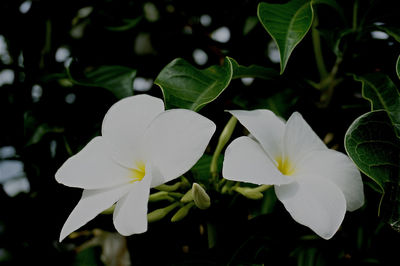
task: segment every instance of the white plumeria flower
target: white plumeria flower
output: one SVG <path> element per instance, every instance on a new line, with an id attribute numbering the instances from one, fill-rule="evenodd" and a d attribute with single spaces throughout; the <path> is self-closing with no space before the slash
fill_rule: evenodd
<path id="1" fill-rule="evenodd" d="M 227 147 L 223 167 L 223 177 L 230 180 L 257 184 L 274 185 L 277 197 L 283 204 L 294 220 L 310 228 L 324 239 L 329 239 L 335 234 L 343 220 L 346 210 L 351 211 L 358 209 L 363 205 L 364 201 L 363 185 L 359 171 L 350 159 L 342 153 L 328 149 L 299 113 L 295 112 L 286 123 L 269 110 L 256 110 L 252 111 L 230 111 L 248 130 L 254 138 L 242 136 L 236 139 Z"/>
<path id="2" fill-rule="evenodd" d="M 96 216 L 116 203 L 113 215 L 113 220 L 115 227 L 120 234 L 127 235 L 146 232 L 147 228 L 147 206 L 150 188 L 160 185 L 180 176 L 190 169 L 202 155 L 209 141 L 215 130 L 215 124 L 208 119 L 192 111 L 181 109 L 164 111 L 164 105 L 161 99 L 145 95 L 139 95 L 123 99 L 112 106 L 105 116 L 102 126 L 102 136 L 96 137 L 92 140 L 77 154 L 66 161 L 56 173 L 56 180 L 65 185 L 84 189 L 82 197 L 77 205 L 68 218 L 63 227 L 60 236 L 60 241 L 72 232 L 78 229 Z"/>

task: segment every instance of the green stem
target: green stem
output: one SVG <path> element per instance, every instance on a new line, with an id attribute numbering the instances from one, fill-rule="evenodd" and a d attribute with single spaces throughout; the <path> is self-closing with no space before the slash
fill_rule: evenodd
<path id="1" fill-rule="evenodd" d="M 46 20 L 46 26 L 45 39 L 45 43 L 43 48 L 41 52 L 41 56 L 39 64 L 39 68 L 42 69 L 44 68 L 45 62 L 45 56 L 49 54 L 51 50 L 51 41 L 52 29 L 52 25 L 50 19 Z"/>
<path id="2" fill-rule="evenodd" d="M 218 175 L 218 160 L 219 156 L 226 144 L 229 140 L 233 132 L 237 122 L 237 119 L 233 116 L 232 116 L 221 133 L 218 143 L 213 155 L 210 167 L 210 171 L 213 179 L 215 181 L 217 181 Z"/>
<path id="3" fill-rule="evenodd" d="M 319 71 L 320 76 L 320 80 L 324 80 L 328 75 L 322 53 L 321 45 L 320 40 L 320 35 L 317 29 L 316 28 L 318 25 L 318 19 L 316 15 L 315 14 L 314 20 L 312 26 L 312 36 L 313 48 L 316 62 L 318 71 Z"/>
<path id="4" fill-rule="evenodd" d="M 353 14 L 352 27 L 353 31 L 356 31 L 357 29 L 357 24 L 358 8 L 358 0 L 356 0 L 354 1 L 353 10 Z"/>

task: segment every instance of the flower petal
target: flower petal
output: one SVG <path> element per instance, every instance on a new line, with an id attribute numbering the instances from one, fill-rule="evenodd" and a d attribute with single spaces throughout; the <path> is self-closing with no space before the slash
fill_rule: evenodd
<path id="1" fill-rule="evenodd" d="M 140 149 L 144 132 L 154 118 L 164 111 L 164 103 L 158 98 L 146 95 L 137 95 L 122 99 L 113 105 L 108 111 L 104 118 L 102 126 L 102 134 L 115 148 L 113 156 L 121 163 L 130 168 L 134 160 L 138 160 L 138 149 Z"/>
<path id="2" fill-rule="evenodd" d="M 107 144 L 103 137 L 95 137 L 78 153 L 70 158 L 60 167 L 55 176 L 57 181 L 67 186 L 76 187 L 87 189 L 100 189 L 115 186 L 129 182 L 130 180 L 129 176 L 131 173 L 129 169 L 125 168 L 118 164 L 111 158 L 109 149 Z"/>
<path id="3" fill-rule="evenodd" d="M 118 232 L 122 235 L 126 236 L 145 232 L 147 229 L 147 208 L 150 189 L 151 175 L 146 175 L 141 181 L 135 182 L 132 185 L 130 192 L 117 202 L 114 212 L 113 217 L 114 225 Z"/>
<path id="4" fill-rule="evenodd" d="M 332 150 L 327 150 L 325 151 L 315 151 L 301 161 L 296 170 L 301 174 L 307 175 L 305 174 L 312 173 L 315 177 L 325 178 L 336 184 L 342 191 L 346 199 L 347 210 L 353 211 L 361 207 L 364 203 L 364 198 L 363 185 L 360 172 L 352 161 L 343 153 Z"/>
<path id="5" fill-rule="evenodd" d="M 299 159 L 303 158 L 305 156 L 313 150 L 327 150 L 326 146 L 318 136 L 312 129 L 298 112 L 294 112 L 291 116 L 287 122 L 285 130 L 284 139 L 284 157 L 289 159 L 295 168 Z"/>
<path id="6" fill-rule="evenodd" d="M 154 120 L 146 131 L 146 148 L 149 150 L 147 155 L 153 166 L 160 172 L 165 183 L 183 174 L 193 166 L 203 154 L 215 130 L 215 124 L 210 120 L 192 111 L 181 109 L 174 109 L 162 113 Z"/>
<path id="7" fill-rule="evenodd" d="M 63 227 L 61 231 L 60 238 L 60 242 L 68 235 L 87 223 L 94 218 L 100 213 L 110 207 L 125 194 L 129 191 L 130 187 L 129 185 L 123 185 L 111 189 L 93 190 L 84 190 L 81 198 L 77 205 L 69 216 Z"/>
<path id="8" fill-rule="evenodd" d="M 264 151 L 260 144 L 248 137 L 243 136 L 236 139 L 230 143 L 225 152 L 222 174 L 225 179 L 256 184 L 264 184 L 268 185 L 277 184 L 286 184 L 293 181 L 293 179 L 287 176 L 282 175 L 274 164 Z"/>
<path id="9" fill-rule="evenodd" d="M 319 178 L 309 177 L 301 177 L 299 176 L 295 179 L 298 181 L 285 185 L 275 186 L 275 191 L 278 198 L 283 204 L 294 220 L 310 228 L 321 237 L 325 239 L 329 239 L 335 234 L 344 218 L 346 207 L 346 202 L 343 194 L 339 188 L 328 180 L 324 180 Z"/>
<path id="10" fill-rule="evenodd" d="M 259 109 L 260 110 L 246 111 L 238 110 L 228 111 L 233 115 L 239 120 L 242 125 L 248 129 L 248 130 L 257 140 L 273 161 L 277 159 L 276 158 L 281 156 L 282 152 L 282 148 L 285 125 L 284 121 L 269 110 L 265 110 Z"/>

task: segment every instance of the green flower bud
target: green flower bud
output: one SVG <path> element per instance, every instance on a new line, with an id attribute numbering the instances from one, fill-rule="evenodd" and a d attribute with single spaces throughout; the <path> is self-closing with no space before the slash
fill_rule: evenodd
<path id="1" fill-rule="evenodd" d="M 187 203 L 193 201 L 193 193 L 191 188 L 190 191 L 189 189 L 183 197 L 182 197 L 180 201 L 184 203 Z"/>
<path id="2" fill-rule="evenodd" d="M 115 208 L 115 204 L 113 205 L 109 208 L 103 211 L 101 214 L 112 214 Z"/>
<path id="3" fill-rule="evenodd" d="M 246 198 L 254 200 L 258 200 L 263 198 L 263 194 L 255 188 L 255 189 L 247 187 L 236 187 L 234 190 L 239 193 L 246 197 Z"/>
<path id="4" fill-rule="evenodd" d="M 179 206 L 180 202 L 176 202 L 164 208 L 157 209 L 147 214 L 148 221 L 149 223 L 152 222 L 158 221 L 162 219 L 170 212 L 174 209 Z"/>
<path id="5" fill-rule="evenodd" d="M 170 197 L 168 192 L 164 191 L 160 191 L 155 193 L 154 193 L 149 196 L 149 202 L 155 202 L 163 200 L 167 200 L 171 202 L 175 200 L 171 197 Z"/>
<path id="6" fill-rule="evenodd" d="M 179 209 L 174 215 L 171 219 L 171 222 L 176 222 L 181 220 L 186 217 L 189 212 L 189 210 L 196 204 L 193 202 L 191 202 L 187 204 Z"/>
<path id="7" fill-rule="evenodd" d="M 193 198 L 195 203 L 198 208 L 202 209 L 206 209 L 210 207 L 210 198 L 208 194 L 206 192 L 203 187 L 196 183 L 193 183 L 192 190 Z"/>

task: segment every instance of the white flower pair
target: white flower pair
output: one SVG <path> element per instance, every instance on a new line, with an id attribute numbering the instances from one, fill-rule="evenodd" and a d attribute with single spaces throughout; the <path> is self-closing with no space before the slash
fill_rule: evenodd
<path id="1" fill-rule="evenodd" d="M 60 236 L 60 241 L 102 212 L 116 203 L 113 218 L 115 227 L 120 234 L 127 235 L 145 232 L 147 228 L 147 205 L 150 189 L 180 176 L 190 169 L 203 154 L 215 129 L 215 124 L 208 119 L 192 111 L 181 109 L 164 111 L 164 104 L 160 99 L 145 95 L 139 95 L 126 98 L 113 105 L 104 118 L 102 128 L 102 136 L 94 138 L 77 154 L 66 161 L 56 173 L 56 180 L 65 185 L 84 189 L 81 199 L 64 224 Z M 227 179 L 258 184 L 273 184 L 278 197 L 296 221 L 309 227 L 323 238 L 329 238 L 336 232 L 342 221 L 346 210 L 354 210 L 362 206 L 364 197 L 360 173 L 352 162 L 344 154 L 330 150 L 326 147 L 298 113 L 294 113 L 286 124 L 267 109 L 253 111 L 231 111 L 259 142 L 247 137 L 241 137 L 233 141 L 227 148 L 223 168 L 223 176 Z"/>

